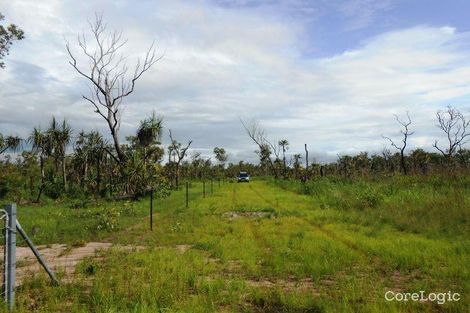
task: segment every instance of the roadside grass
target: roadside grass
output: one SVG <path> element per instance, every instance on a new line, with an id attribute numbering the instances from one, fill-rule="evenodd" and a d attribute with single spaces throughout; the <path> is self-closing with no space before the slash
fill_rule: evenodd
<path id="1" fill-rule="evenodd" d="M 44 237 L 36 237 L 43 243 L 106 238 L 116 243 L 143 246 L 147 249 L 132 252 L 115 250 L 108 251 L 102 260 L 87 260 L 81 263 L 72 283 L 52 288 L 44 276 L 31 279 L 17 291 L 17 311 L 70 312 L 470 312 L 470 227 L 469 195 L 466 183 L 444 182 L 434 179 L 392 177 L 387 179 L 354 181 L 326 179 L 311 182 L 305 185 L 295 182 L 254 181 L 248 184 L 230 183 L 214 188 L 214 195 L 206 187 L 206 198 L 202 198 L 200 185 L 193 184 L 189 208 L 185 209 L 184 190 L 173 193 L 168 199 L 157 200 L 154 231 L 148 229 L 148 200 L 134 203 L 136 214 L 132 216 L 119 215 L 119 230 L 100 230 L 93 234 L 76 230 L 81 226 L 93 223 L 75 216 L 44 214 Z M 443 304 L 411 302 L 386 302 L 383 296 L 387 289 L 402 292 L 460 292 L 462 301 Z M 52 206 L 44 208 L 28 208 L 29 217 L 19 217 L 28 228 L 37 223 L 33 217 L 41 211 L 74 210 Z M 79 225 L 63 226 L 66 222 Z"/>

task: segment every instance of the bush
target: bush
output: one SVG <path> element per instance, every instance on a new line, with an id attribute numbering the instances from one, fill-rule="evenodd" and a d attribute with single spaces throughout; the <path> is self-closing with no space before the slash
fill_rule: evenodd
<path id="1" fill-rule="evenodd" d="M 118 230 L 120 225 L 119 217 L 123 216 L 135 216 L 137 213 L 133 202 L 129 201 L 124 202 L 120 206 L 116 207 L 102 207 L 95 209 L 82 209 L 79 207 L 83 204 L 84 205 L 88 205 L 88 203 L 81 203 L 79 201 L 71 207 L 76 208 L 75 216 L 80 219 L 86 219 L 94 221 L 93 225 L 96 225 L 96 230 L 104 230 L 111 231 Z"/>
<path id="2" fill-rule="evenodd" d="M 361 189 L 356 196 L 356 202 L 357 200 L 356 208 L 358 209 L 369 208 L 375 208 L 382 202 L 383 198 L 383 196 L 375 190 L 369 187 L 363 189 Z"/>
<path id="3" fill-rule="evenodd" d="M 50 183 L 46 183 L 44 190 L 44 194 L 48 197 L 54 200 L 56 200 L 61 197 L 64 193 L 65 191 L 62 182 L 48 182 Z"/>

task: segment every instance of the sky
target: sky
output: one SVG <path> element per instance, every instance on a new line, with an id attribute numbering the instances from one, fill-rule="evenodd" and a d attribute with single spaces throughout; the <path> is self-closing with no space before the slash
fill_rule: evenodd
<path id="1" fill-rule="evenodd" d="M 311 156 L 318 162 L 332 161 L 340 155 L 362 152 L 378 153 L 390 145 L 381 135 L 399 140 L 401 135 L 393 114 L 403 117 L 410 113 L 414 134 L 410 139 L 410 150 L 419 147 L 432 151 L 433 140 L 445 140 L 436 125 L 436 112 L 450 104 L 470 117 L 470 20 L 466 14 L 470 9 L 470 2 L 463 0 L 444 1 L 436 0 L 285 0 L 212 0 L 130 1 L 126 0 L 78 1 L 0 0 L 0 9 L 7 22 L 19 25 L 25 32 L 26 38 L 12 47 L 10 55 L 5 59 L 6 69 L 0 70 L 0 134 L 27 137 L 35 125 L 45 127 L 52 116 L 68 120 L 77 134 L 80 130 L 99 130 L 109 138 L 109 132 L 103 120 L 81 96 L 89 93 L 87 82 L 69 65 L 64 42 L 69 41 L 73 52 L 78 55 L 77 33 L 89 34 L 88 20 L 92 20 L 96 12 L 101 12 L 109 30 L 120 30 L 129 41 L 122 49 L 130 68 L 154 41 L 161 59 L 137 83 L 135 92 L 124 101 L 120 138 L 134 134 L 139 122 L 154 112 L 164 117 L 164 143 L 168 142 L 167 130 L 171 129 L 175 138 L 183 142 L 193 140 L 193 151 L 210 158 L 214 146 L 224 147 L 229 152 L 229 161 L 247 160 L 256 161 L 255 147 L 246 134 L 239 120 L 258 121 L 266 131 L 270 140 L 288 139 L 290 146 L 288 154 L 303 153 L 304 144 L 308 144 Z"/>

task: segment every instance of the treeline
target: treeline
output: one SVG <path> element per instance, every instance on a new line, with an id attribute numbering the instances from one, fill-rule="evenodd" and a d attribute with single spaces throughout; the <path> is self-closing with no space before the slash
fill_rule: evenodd
<path id="1" fill-rule="evenodd" d="M 308 146 L 304 145 L 305 154 L 294 154 L 287 158 L 286 152 L 289 148 L 289 143 L 287 139 L 283 139 L 275 141 L 268 139 L 267 133 L 256 120 L 248 123 L 242 120 L 242 124 L 249 137 L 257 147 L 256 152 L 259 158 L 259 167 L 258 171 L 275 178 L 293 178 L 306 181 L 314 177 L 321 177 L 331 175 L 347 177 L 378 175 L 393 175 L 399 173 L 405 175 L 428 175 L 432 174 L 441 175 L 469 174 L 470 164 L 470 150 L 464 147 L 470 138 L 470 121 L 458 110 L 449 106 L 444 110 L 439 110 L 436 114 L 437 127 L 441 130 L 444 138 L 442 142 L 435 140 L 431 147 L 436 151 L 430 152 L 420 148 L 409 151 L 409 139 L 415 133 L 412 129 L 412 120 L 407 111 L 405 119 L 395 115 L 400 133 L 399 137 L 395 139 L 382 135 L 383 139 L 390 145 L 379 154 L 370 154 L 366 151 L 354 156 L 346 155 L 339 155 L 336 161 L 328 163 L 320 164 L 313 162 L 309 164 Z"/>
<path id="2" fill-rule="evenodd" d="M 438 127 L 444 132 L 446 140 L 442 144 L 436 140 L 433 145 L 435 152 L 428 152 L 421 148 L 407 151 L 408 139 L 415 133 L 411 130 L 412 122 L 408 114 L 406 120 L 396 119 L 400 126 L 401 139 L 396 140 L 383 136 L 390 144 L 390 149 L 386 148 L 379 154 L 360 153 L 354 156 L 342 155 L 333 162 L 321 164 L 314 162 L 309 163 L 308 146 L 304 146 L 305 154 L 288 155 L 289 143 L 285 138 L 274 143 L 267 138 L 266 133 L 258 123 L 243 124 L 249 136 L 258 146 L 259 163 L 255 165 L 241 161 L 237 164 L 227 163 L 228 155 L 224 148 L 214 147 L 213 157 L 205 158 L 198 152 L 189 153 L 192 141 L 183 144 L 168 130 L 170 142 L 165 148 L 161 142 L 164 127 L 162 119 L 154 114 L 141 121 L 134 135 L 127 137 L 125 143 L 118 145 L 121 153 L 117 153 L 115 141 L 109 142 L 97 131 L 74 133 L 67 121 L 57 121 L 54 117 L 46 128 L 35 127 L 27 138 L 0 135 L 0 198 L 12 198 L 18 201 L 39 202 L 44 194 L 49 198 L 93 196 L 102 197 L 140 197 L 152 189 L 163 197 L 173 189 L 180 188 L 182 180 L 219 180 L 232 179 L 241 171 L 246 171 L 255 176 L 271 176 L 278 179 L 294 179 L 305 181 L 318 177 L 339 176 L 347 178 L 392 175 L 454 175 L 470 173 L 470 150 L 463 146 L 469 137 L 468 127 L 469 123 L 461 112 L 449 106 L 445 111 L 437 111 Z M 5 152 L 16 152 L 17 157 L 12 160 L 12 155 Z"/>
<path id="3" fill-rule="evenodd" d="M 228 157 L 224 148 L 214 147 L 214 161 L 209 158 L 203 158 L 200 153 L 193 153 L 190 157 L 188 152 L 192 141 L 182 145 L 169 130 L 170 143 L 166 147 L 161 144 L 164 129 L 162 119 L 154 114 L 141 122 L 135 134 L 126 138 L 126 142 L 120 145 L 122 155 L 119 159 L 113 142 L 108 142 L 99 131 L 81 131 L 75 134 L 67 120 L 59 121 L 54 117 L 45 128 L 35 127 L 27 138 L 0 135 L 0 199 L 6 198 L 18 201 L 40 202 L 43 197 L 54 199 L 65 197 L 75 198 L 88 196 L 121 198 L 129 197 L 138 198 L 153 189 L 161 196 L 167 195 L 171 190 L 180 187 L 182 179 L 225 179 L 230 175 L 234 175 L 240 166 L 225 166 Z M 252 165 L 242 165 L 243 168 L 254 169 Z"/>

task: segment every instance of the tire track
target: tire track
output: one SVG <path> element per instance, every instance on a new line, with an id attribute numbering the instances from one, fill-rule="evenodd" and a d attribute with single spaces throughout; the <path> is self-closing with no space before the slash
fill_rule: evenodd
<path id="1" fill-rule="evenodd" d="M 368 256 L 369 252 L 364 249 L 353 242 L 339 236 L 333 232 L 324 228 L 319 224 L 315 222 L 305 218 L 304 220 L 327 237 L 333 240 L 341 243 L 351 249 L 363 255 Z M 281 206 L 273 202 L 272 200 L 268 199 L 264 196 L 250 184 L 250 189 L 261 199 L 268 204 L 277 210 L 282 210 Z"/>
<path id="2" fill-rule="evenodd" d="M 232 192 L 232 209 L 234 210 L 236 209 L 238 205 L 237 196 L 237 185 L 233 185 Z"/>
<path id="3" fill-rule="evenodd" d="M 387 286 L 399 290 L 405 290 L 409 282 L 416 280 L 412 275 L 403 273 L 392 265 L 385 262 L 377 254 L 362 247 L 356 243 L 341 236 L 328 229 L 326 229 L 318 223 L 305 217 L 302 219 L 315 229 L 322 233 L 327 238 L 333 241 L 338 242 L 355 252 L 368 262 L 364 268 L 365 272 L 376 271 L 377 277 L 383 284 L 387 280 L 394 286 Z M 251 184 L 250 186 L 250 190 L 262 200 L 277 210 L 281 210 L 282 207 L 264 196 L 260 191 L 255 189 Z"/>
<path id="4" fill-rule="evenodd" d="M 317 230 L 330 240 L 341 243 L 344 246 L 354 251 L 363 257 L 375 264 L 381 268 L 387 268 L 392 270 L 390 266 L 386 264 L 376 255 L 352 241 L 340 236 L 332 231 L 325 228 L 317 222 L 311 220 L 305 217 L 301 218 L 316 230 Z M 260 191 L 255 189 L 251 184 L 250 186 L 250 190 L 255 194 L 262 200 L 280 212 L 281 212 L 282 207 L 264 196 Z"/>

